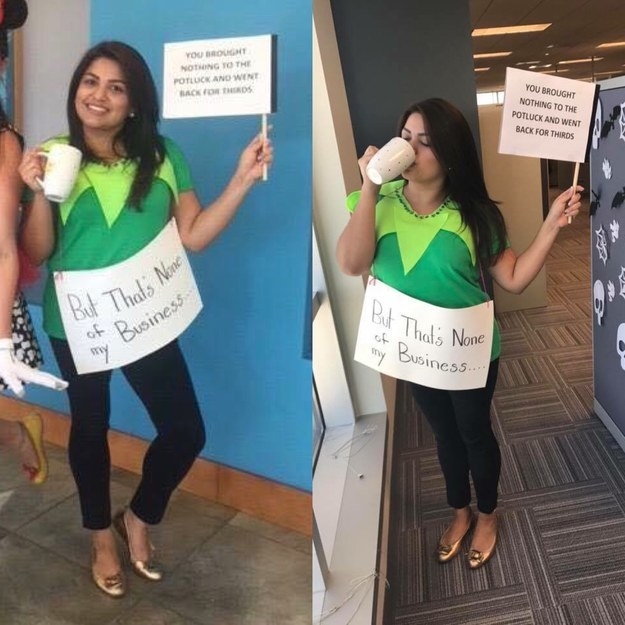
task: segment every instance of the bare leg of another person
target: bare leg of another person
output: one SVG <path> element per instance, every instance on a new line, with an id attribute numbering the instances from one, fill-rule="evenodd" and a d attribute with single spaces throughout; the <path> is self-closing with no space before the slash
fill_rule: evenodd
<path id="1" fill-rule="evenodd" d="M 10 449 L 18 456 L 20 464 L 30 479 L 33 468 L 36 472 L 39 467 L 39 458 L 34 445 L 24 426 L 21 422 L 0 419 L 0 446 Z"/>

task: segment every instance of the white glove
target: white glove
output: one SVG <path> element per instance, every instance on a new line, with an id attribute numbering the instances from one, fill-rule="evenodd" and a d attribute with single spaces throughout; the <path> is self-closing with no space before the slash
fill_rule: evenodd
<path id="1" fill-rule="evenodd" d="M 23 382 L 29 382 L 37 384 L 56 390 L 63 390 L 69 386 L 67 382 L 48 373 L 39 371 L 17 360 L 14 353 L 14 348 L 12 339 L 8 338 L 0 338 L 0 376 L 8 387 L 19 397 L 23 397 L 25 392 L 23 386 Z"/>

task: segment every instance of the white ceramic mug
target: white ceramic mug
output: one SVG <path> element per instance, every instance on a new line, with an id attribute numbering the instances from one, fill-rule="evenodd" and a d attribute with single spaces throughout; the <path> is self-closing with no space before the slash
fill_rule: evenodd
<path id="1" fill-rule="evenodd" d="M 65 144 L 58 143 L 52 145 L 47 152 L 39 152 L 39 155 L 46 158 L 46 163 L 43 179 L 36 179 L 49 200 L 56 202 L 63 202 L 70 195 L 76 180 L 82 159 L 82 152 L 75 147 Z"/>
<path id="2" fill-rule="evenodd" d="M 415 154 L 414 150 L 408 141 L 400 137 L 394 137 L 377 151 L 366 166 L 366 173 L 369 179 L 376 184 L 380 185 L 390 181 L 398 176 L 415 161 Z"/>

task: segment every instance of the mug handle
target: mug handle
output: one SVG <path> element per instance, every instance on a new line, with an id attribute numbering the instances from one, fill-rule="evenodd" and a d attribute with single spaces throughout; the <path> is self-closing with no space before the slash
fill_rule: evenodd
<path id="1" fill-rule="evenodd" d="M 40 186 L 41 190 L 45 190 L 44 183 L 42 179 L 38 177 L 35 178 L 35 179 L 39 186 Z M 38 153 L 37 151 L 37 155 L 41 157 L 48 158 L 49 154 L 48 153 L 43 151 L 39 151 Z"/>

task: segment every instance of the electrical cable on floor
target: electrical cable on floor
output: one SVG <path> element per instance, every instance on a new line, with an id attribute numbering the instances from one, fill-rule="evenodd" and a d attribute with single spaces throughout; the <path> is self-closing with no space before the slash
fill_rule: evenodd
<path id="1" fill-rule="evenodd" d="M 355 610 L 350 617 L 345 623 L 345 625 L 350 625 L 356 615 L 360 609 L 371 587 L 373 587 L 375 578 L 382 578 L 387 588 L 389 588 L 389 583 L 387 579 L 378 572 L 375 571 L 365 576 L 352 580 L 350 591 L 340 604 L 321 614 L 317 623 L 320 623 L 328 618 L 340 610 L 346 605 L 362 590 L 364 590 Z"/>
<path id="2" fill-rule="evenodd" d="M 364 479 L 364 473 L 358 471 L 349 465 L 349 460 L 358 454 L 370 441 L 368 437 L 378 429 L 377 424 L 366 428 L 358 434 L 351 437 L 335 450 L 323 455 L 337 460 L 346 466 L 349 471 L 350 471 L 360 479 Z M 356 451 L 353 451 L 354 443 L 362 443 Z"/>
<path id="3" fill-rule="evenodd" d="M 365 438 L 377 430 L 379 426 L 376 425 L 365 428 L 362 432 L 351 437 L 335 450 L 323 455 L 335 458 L 341 457 L 346 458 L 354 457 L 353 456 L 360 452 L 369 441 Z M 352 448 L 355 442 L 362 442 L 363 444 L 354 452 L 352 452 Z"/>
<path id="4" fill-rule="evenodd" d="M 342 458 L 335 457 L 333 458 L 337 460 L 346 466 L 348 470 L 358 477 L 359 479 L 363 479 L 364 477 L 364 473 L 360 472 L 359 472 L 350 465 L 348 461 L 342 459 Z"/>

